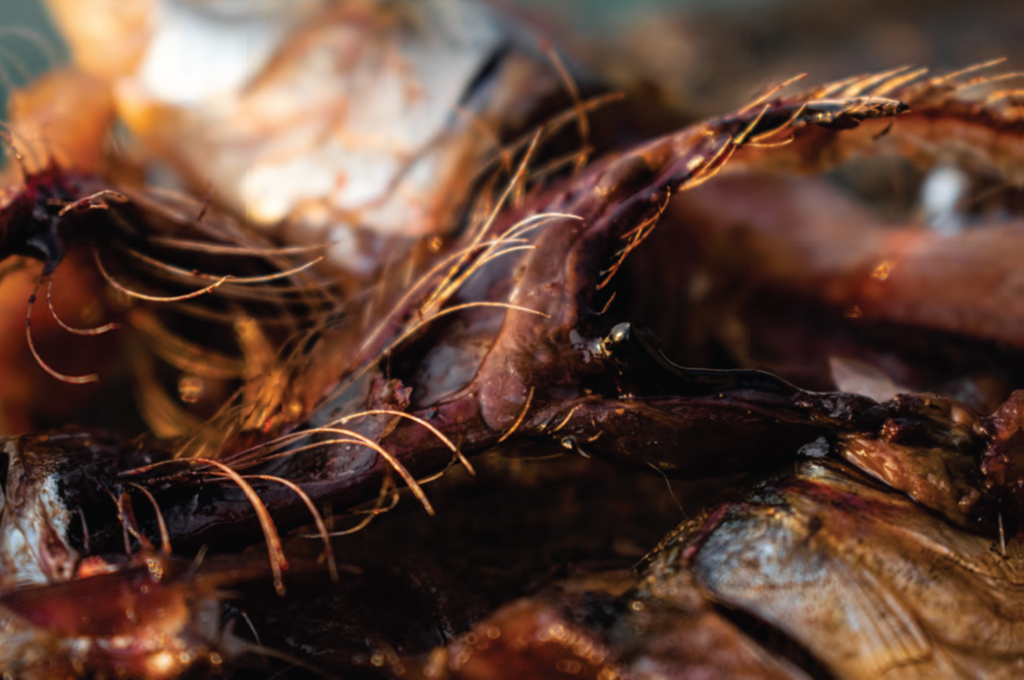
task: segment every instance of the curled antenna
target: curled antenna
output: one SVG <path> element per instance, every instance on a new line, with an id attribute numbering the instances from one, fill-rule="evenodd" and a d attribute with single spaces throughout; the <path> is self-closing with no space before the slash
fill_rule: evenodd
<path id="1" fill-rule="evenodd" d="M 502 443 L 512 435 L 518 428 L 524 420 L 531 405 L 534 395 L 535 387 L 531 386 L 523 407 L 518 417 L 511 427 L 499 439 L 497 443 Z"/>
<path id="2" fill-rule="evenodd" d="M 250 484 L 234 470 L 221 462 L 210 459 L 195 458 L 190 460 L 213 466 L 233 481 L 243 492 L 255 510 L 266 540 L 274 582 L 275 591 L 280 595 L 284 595 L 283 573 L 289 566 L 284 554 L 282 542 L 268 510 Z"/>
<path id="3" fill-rule="evenodd" d="M 339 579 L 338 573 L 329 533 L 322 517 L 309 495 L 293 482 L 276 476 L 266 475 L 254 475 L 244 477 L 279 483 L 285 486 L 297 494 L 307 507 L 313 517 L 319 535 L 323 540 L 325 554 L 331 579 L 336 583 Z"/>
<path id="4" fill-rule="evenodd" d="M 572 100 L 577 122 L 577 126 L 581 144 L 581 148 L 576 154 L 574 171 L 578 171 L 586 165 L 590 151 L 589 147 L 590 127 L 586 109 L 583 105 L 578 87 L 576 83 L 558 52 L 548 40 L 542 40 L 541 47 L 556 71 Z"/>
<path id="5" fill-rule="evenodd" d="M 130 495 L 124 491 L 117 496 L 107 488 L 107 492 L 115 502 L 117 507 L 118 517 L 123 529 L 126 554 L 132 555 L 129 535 L 135 538 L 144 552 L 149 552 L 153 551 L 153 545 L 145 535 L 139 530 L 135 518 Z"/>
<path id="6" fill-rule="evenodd" d="M 155 511 L 157 521 L 161 539 L 161 551 L 169 556 L 172 552 L 170 538 L 164 517 L 158 503 L 152 493 L 143 486 L 134 482 L 128 481 L 127 484 L 141 491 L 148 499 Z"/>
<path id="7" fill-rule="evenodd" d="M 510 174 L 513 170 L 514 161 L 512 153 L 503 146 L 497 132 L 474 112 L 460 105 L 454 107 L 457 115 L 467 120 L 471 126 L 484 136 L 494 149 L 501 161 L 501 167 Z"/>
<path id="8" fill-rule="evenodd" d="M 492 256 L 499 247 L 506 245 L 525 242 L 522 238 L 525 234 L 555 221 L 566 219 L 579 221 L 583 219 L 575 214 L 555 212 L 546 212 L 530 216 L 514 224 L 484 249 L 482 255 L 477 257 L 472 265 L 460 274 L 456 275 L 457 270 L 453 268 L 437 287 L 431 298 L 421 309 L 421 315 L 427 315 L 430 308 L 436 308 L 447 300 L 485 263 L 493 258 Z M 483 242 L 476 242 L 474 246 L 482 246 Z M 466 251 L 467 256 L 473 251 Z M 511 250 L 507 248 L 502 254 Z M 496 209 L 500 209 L 500 203 Z"/>
<path id="9" fill-rule="evenodd" d="M 378 453 L 400 476 L 429 515 L 433 516 L 435 512 L 431 504 L 420 486 L 414 477 L 396 457 L 385 449 L 378 443 L 362 434 L 349 430 L 330 427 L 316 427 L 297 433 L 293 440 L 320 433 L 324 434 L 339 435 L 346 438 L 351 438 L 354 442 L 367 447 Z"/>
<path id="10" fill-rule="evenodd" d="M 221 277 L 212 284 L 201 289 L 177 296 L 152 296 L 127 288 L 115 280 L 109 273 L 103 264 L 97 248 L 93 248 L 93 257 L 99 271 L 108 284 L 116 290 L 130 297 L 155 302 L 175 302 L 193 299 L 209 293 L 233 278 L 229 275 Z"/>
<path id="11" fill-rule="evenodd" d="M 229 624 L 221 636 L 219 647 L 222 653 L 229 657 L 236 657 L 246 654 L 254 654 L 277 659 L 291 665 L 291 668 L 298 668 L 327 680 L 339 680 L 339 679 L 303 661 L 284 652 L 239 638 L 233 634 L 233 625 Z M 273 676 L 272 680 L 277 678 L 287 671 L 287 669 Z"/>
<path id="12" fill-rule="evenodd" d="M 1007 61 L 1007 57 L 1000 57 L 994 59 L 969 66 L 939 77 L 934 78 L 931 82 L 932 85 L 944 84 L 957 79 L 964 75 L 972 73 L 999 65 Z"/>
<path id="13" fill-rule="evenodd" d="M 179 239 L 171 237 L 160 237 L 154 236 L 147 239 L 149 243 L 167 248 L 211 254 L 246 257 L 291 255 L 324 250 L 330 247 L 331 243 L 325 243 L 303 246 L 265 247 L 218 244 L 213 244 L 185 239 Z"/>
<path id="14" fill-rule="evenodd" d="M 803 79 L 807 76 L 806 72 L 792 77 L 780 83 L 774 85 L 742 108 L 737 111 L 737 114 L 742 114 L 747 112 L 766 102 L 770 99 L 777 93 L 793 83 Z"/>
<path id="15" fill-rule="evenodd" d="M 94 336 L 103 334 L 113 330 L 119 327 L 117 323 L 112 322 L 99 326 L 85 329 L 73 327 L 65 323 L 57 314 L 54 308 L 52 300 L 53 274 L 48 277 L 47 290 L 47 303 L 51 316 L 60 327 L 66 331 L 73 334 L 83 336 Z"/>
<path id="16" fill-rule="evenodd" d="M 452 441 L 437 428 L 425 420 L 412 414 L 401 411 L 386 409 L 374 409 L 340 418 L 327 424 L 331 427 L 341 425 L 351 420 L 368 415 L 390 415 L 407 419 L 427 429 L 455 454 L 460 462 L 470 474 L 475 474 L 475 470 L 465 456 Z"/>
<path id="17" fill-rule="evenodd" d="M 130 199 L 123 194 L 113 190 L 105 189 L 93 193 L 71 202 L 64 203 L 62 209 L 58 212 L 58 217 L 63 217 L 73 211 L 77 210 L 110 209 L 105 199 L 118 203 L 127 203 Z"/>
<path id="18" fill-rule="evenodd" d="M 471 247 L 477 246 L 485 237 L 515 189 L 525 178 L 527 168 L 540 140 L 541 132 L 537 131 L 534 135 L 515 174 L 502 193 L 498 201 L 478 230 L 471 243 Z M 448 275 L 422 308 L 429 309 L 443 299 L 445 289 L 447 284 L 471 257 L 471 252 L 467 252 L 452 265 Z"/>
<path id="19" fill-rule="evenodd" d="M 595 287 L 600 290 L 607 286 L 623 264 L 630 253 L 644 241 L 653 231 L 669 204 L 671 197 L 671 190 L 667 188 L 665 198 L 662 204 L 657 210 L 655 214 L 621 237 L 628 242 L 614 255 L 617 259 L 609 269 L 601 272 L 606 278 Z"/>
<path id="20" fill-rule="evenodd" d="M 856 79 L 842 90 L 836 96 L 843 99 L 851 99 L 859 96 L 872 87 L 881 83 L 884 85 L 893 80 L 898 80 L 902 78 L 901 74 L 903 74 L 910 69 L 910 66 L 903 66 L 897 68 Z"/>
<path id="21" fill-rule="evenodd" d="M 451 267 L 466 254 L 499 242 L 497 241 L 485 241 L 454 252 L 437 264 L 410 287 L 409 286 L 399 301 L 393 306 L 393 310 L 385 317 L 367 337 L 356 352 L 356 357 L 361 357 L 366 351 L 380 336 L 388 325 L 403 312 L 407 303 L 443 270 Z"/>
<path id="22" fill-rule="evenodd" d="M 467 309 L 480 308 L 500 308 L 537 315 L 546 318 L 550 318 L 549 314 L 523 306 L 505 302 L 476 301 L 445 308 L 433 314 L 428 318 L 410 326 L 399 338 L 394 345 L 400 344 L 417 332 L 422 327 L 441 317 Z"/>
<path id="23" fill-rule="evenodd" d="M 262 276 L 240 277 L 233 275 L 226 275 L 220 276 L 191 272 L 160 262 L 142 254 L 132 251 L 132 254 L 148 263 L 170 272 L 190 278 L 212 280 L 211 284 L 200 289 L 180 295 L 172 296 L 153 296 L 128 288 L 114 279 L 103 264 L 97 248 L 93 247 L 93 254 L 97 267 L 103 277 L 112 287 L 130 297 L 155 302 L 178 302 L 193 299 L 210 293 L 226 283 L 231 282 L 237 284 L 262 283 L 286 278 L 314 266 L 325 258 L 321 257 L 292 269 Z"/>
<path id="24" fill-rule="evenodd" d="M 280 447 L 272 448 L 270 453 L 256 455 L 251 455 L 241 460 L 233 459 L 228 461 L 235 469 L 241 469 L 287 457 L 291 457 L 306 451 L 320 449 L 330 446 L 353 445 L 363 445 L 362 441 L 351 438 L 330 438 L 281 451 Z M 299 440 L 307 436 L 306 432 L 294 434 L 293 441 Z"/>
<path id="25" fill-rule="evenodd" d="M 338 530 L 330 532 L 330 537 L 337 537 L 354 534 L 366 528 L 379 515 L 388 513 L 396 507 L 400 499 L 397 489 L 393 489 L 393 484 L 391 478 L 387 476 L 381 486 L 378 498 L 373 507 L 367 510 L 358 511 L 351 513 L 365 515 L 358 523 L 348 529 Z M 320 534 L 300 534 L 299 537 L 306 538 L 320 538 Z M 392 502 L 385 508 L 384 500 L 390 492 Z"/>
<path id="26" fill-rule="evenodd" d="M 121 473 L 121 477 L 141 474 L 166 465 L 185 463 L 198 463 L 215 468 L 217 472 L 206 472 L 218 476 L 225 476 L 235 483 L 245 495 L 255 511 L 266 541 L 273 578 L 275 590 L 279 595 L 284 595 L 283 573 L 289 566 L 284 554 L 283 545 L 272 518 L 267 508 L 251 485 L 235 470 L 221 462 L 207 458 L 191 458 L 187 459 L 170 459 L 137 468 Z"/>
<path id="27" fill-rule="evenodd" d="M 476 174 L 478 178 L 506 158 L 508 154 L 513 154 L 526 147 L 530 146 L 534 138 L 547 138 L 565 126 L 578 118 L 580 112 L 589 113 L 603 106 L 626 99 L 623 92 L 614 92 L 596 96 L 582 101 L 579 108 L 572 108 L 553 117 L 534 132 L 525 134 L 503 147 L 500 153 L 496 153 L 482 163 Z"/>
<path id="28" fill-rule="evenodd" d="M 221 280 L 223 276 L 209 274 L 181 268 L 161 261 L 130 248 L 125 248 L 126 252 L 144 262 L 170 274 L 184 278 L 207 280 Z M 276 272 L 272 274 L 255 276 L 232 276 L 229 280 L 234 284 L 264 283 L 279 280 L 301 272 L 314 266 L 325 259 L 321 256 L 311 261 L 288 270 Z"/>
<path id="29" fill-rule="evenodd" d="M 39 277 L 32 293 L 29 297 L 25 324 L 26 340 L 31 353 L 39 366 L 52 377 L 62 382 L 70 384 L 85 384 L 99 382 L 99 375 L 91 374 L 79 376 L 72 376 L 58 372 L 45 362 L 36 348 L 32 337 L 31 322 L 32 311 L 43 277 Z"/>
<path id="30" fill-rule="evenodd" d="M 870 97 L 883 97 L 924 75 L 929 71 L 923 67 L 894 77 L 884 82 L 874 90 L 870 92 Z"/>

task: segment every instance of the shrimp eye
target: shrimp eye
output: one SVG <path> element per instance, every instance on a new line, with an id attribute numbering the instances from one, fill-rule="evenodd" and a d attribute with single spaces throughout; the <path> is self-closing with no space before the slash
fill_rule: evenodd
<path id="1" fill-rule="evenodd" d="M 600 348 L 603 353 L 610 356 L 616 348 L 619 348 L 631 338 L 632 328 L 630 322 L 623 322 L 614 326 L 608 334 L 600 342 Z"/>
<path id="2" fill-rule="evenodd" d="M 624 322 L 616 325 L 611 330 L 605 341 L 608 345 L 617 345 L 629 340 L 631 333 L 631 324 L 628 322 Z"/>

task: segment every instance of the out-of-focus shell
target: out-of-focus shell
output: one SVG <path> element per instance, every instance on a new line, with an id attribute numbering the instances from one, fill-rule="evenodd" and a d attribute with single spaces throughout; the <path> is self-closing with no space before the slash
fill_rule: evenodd
<path id="1" fill-rule="evenodd" d="M 8 118 L 14 144 L 29 170 L 42 171 L 50 161 L 84 172 L 96 172 L 107 137 L 107 131 L 115 116 L 114 102 L 109 88 L 94 75 L 71 69 L 50 71 L 29 86 L 12 92 L 8 107 Z"/>
<path id="2" fill-rule="evenodd" d="M 445 232 L 457 223 L 481 161 L 493 150 L 504 123 L 522 119 L 532 103 L 556 84 L 548 64 L 506 50 L 506 33 L 489 6 L 468 0 L 431 0 L 384 2 L 373 0 L 322 0 L 239 2 L 232 0 L 156 0 L 137 12 L 131 29 L 126 19 L 108 23 L 107 43 L 120 40 L 125 32 L 146 41 L 138 60 L 115 54 L 118 65 L 103 72 L 116 77 L 113 85 L 119 115 L 152 158 L 174 169 L 194 190 L 213 186 L 216 201 L 261 226 L 288 224 L 289 240 L 336 242 L 331 256 L 354 272 L 370 273 L 381 258 L 355 254 L 362 234 L 418 236 Z M 85 69 L 89 71 L 101 30 L 71 25 L 79 9 L 61 0 L 50 3 Z"/>
<path id="3" fill-rule="evenodd" d="M 75 64 L 82 70 L 93 76 L 106 80 L 112 80 L 130 73 L 136 67 L 149 38 L 149 27 L 157 0 L 46 0 L 50 13 L 70 48 Z"/>

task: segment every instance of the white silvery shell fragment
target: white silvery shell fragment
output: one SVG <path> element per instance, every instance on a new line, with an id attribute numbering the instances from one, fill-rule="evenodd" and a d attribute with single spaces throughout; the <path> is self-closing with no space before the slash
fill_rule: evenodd
<path id="1" fill-rule="evenodd" d="M 811 442 L 802 446 L 798 451 L 798 455 L 809 458 L 822 458 L 827 456 L 830 450 L 830 446 L 825 437 L 819 437 Z"/>
<path id="2" fill-rule="evenodd" d="M 213 186 L 217 201 L 262 226 L 303 220 L 307 238 L 311 223 L 323 225 L 318 237 L 329 239 L 333 225 L 341 224 L 383 235 L 419 235 L 442 232 L 453 226 L 456 210 L 466 200 L 476 166 L 495 146 L 486 129 L 496 129 L 516 107 L 507 85 L 534 87 L 539 78 L 523 76 L 522 71 L 538 67 L 530 58 L 502 58 L 505 37 L 489 6 L 470 0 L 309 0 L 297 3 L 268 0 L 262 2 L 159 0 L 151 38 L 137 70 L 115 84 L 119 111 L 127 126 L 155 158 L 170 165 L 193 187 Z M 336 263 L 364 266 L 359 258 L 346 257 Z"/>
<path id="3" fill-rule="evenodd" d="M 66 541 L 72 519 L 66 504 L 61 501 L 60 481 L 48 459 L 38 459 L 25 466 L 15 440 L 7 439 L 3 444 L 3 452 L 8 460 L 5 485 L 6 509 L 0 515 L 0 590 L 7 591 L 21 587 L 70 580 L 79 555 Z"/>
<path id="4" fill-rule="evenodd" d="M 882 371 L 868 363 L 844 357 L 830 357 L 829 362 L 832 376 L 838 390 L 845 392 L 864 395 L 881 403 L 889 400 L 901 393 L 910 393 L 913 389 L 897 384 Z"/>
<path id="5" fill-rule="evenodd" d="M 921 188 L 921 205 L 926 223 L 940 234 L 951 236 L 961 232 L 965 225 L 965 217 L 961 210 L 960 204 L 970 187 L 970 180 L 964 171 L 954 165 L 945 164 L 935 167 L 926 176 Z"/>
<path id="6" fill-rule="evenodd" d="M 266 64 L 304 13 L 300 10 L 311 3 L 296 2 L 294 8 L 285 8 L 280 2 L 277 12 L 270 6 L 260 7 L 260 3 L 216 2 L 199 3 L 182 0 L 163 0 L 157 6 L 154 26 L 156 27 L 139 69 L 138 78 L 150 95 L 166 104 L 184 106 L 200 106 L 223 95 L 232 96 L 240 91 Z"/>

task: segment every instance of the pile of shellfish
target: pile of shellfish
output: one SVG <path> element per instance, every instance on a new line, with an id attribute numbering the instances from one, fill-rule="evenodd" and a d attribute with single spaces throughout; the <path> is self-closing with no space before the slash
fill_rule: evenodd
<path id="1" fill-rule="evenodd" d="M 1024 672 L 1024 338 L 1024 95 L 1003 58 L 936 73 L 905 65 L 816 85 L 801 75 L 770 83 L 728 112 L 703 117 L 585 66 L 520 11 L 472 0 L 48 0 L 72 59 L 12 93 L 3 136 L 9 154 L 0 196 L 0 469 L 0 670 L 4 679 L 244 677 L 445 678 L 735 678 L 1014 677 Z"/>

